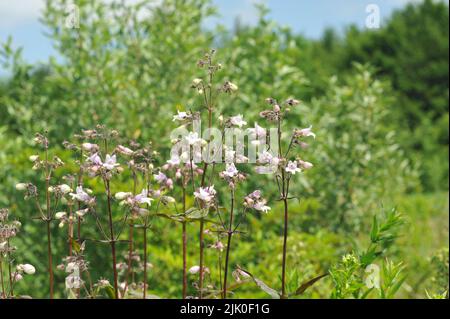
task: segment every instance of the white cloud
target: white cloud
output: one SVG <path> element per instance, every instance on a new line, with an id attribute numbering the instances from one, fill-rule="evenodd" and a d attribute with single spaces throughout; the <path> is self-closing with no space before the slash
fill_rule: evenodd
<path id="1" fill-rule="evenodd" d="M 12 1 L 8 0 L 0 0 L 0 28 L 5 28 L 9 29 L 17 27 L 23 25 L 36 22 L 38 19 L 41 11 L 44 7 L 44 0 L 22 0 L 20 1 L 16 0 Z"/>

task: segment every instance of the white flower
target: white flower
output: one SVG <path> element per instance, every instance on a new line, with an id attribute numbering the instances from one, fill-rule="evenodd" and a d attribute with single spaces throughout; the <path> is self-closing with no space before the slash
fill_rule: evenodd
<path id="1" fill-rule="evenodd" d="M 36 271 L 35 267 L 33 265 L 29 264 L 18 264 L 16 268 L 18 272 L 22 273 L 22 272 L 26 274 L 33 275 Z"/>
<path id="2" fill-rule="evenodd" d="M 247 122 L 243 120 L 243 116 L 242 115 L 238 115 L 230 118 L 230 121 L 232 125 L 237 126 L 240 128 L 243 126 L 247 125 Z"/>
<path id="3" fill-rule="evenodd" d="M 200 266 L 195 265 L 197 266 L 193 266 L 189 269 L 189 273 L 192 274 L 197 274 L 200 270 Z"/>
<path id="4" fill-rule="evenodd" d="M 190 132 L 186 137 L 185 135 L 185 139 L 189 145 L 194 145 L 203 143 L 204 140 L 200 138 L 197 132 Z"/>
<path id="5" fill-rule="evenodd" d="M 88 161 L 95 165 L 101 165 L 103 164 L 101 159 L 99 155 L 96 153 L 94 154 L 89 157 L 88 156 Z"/>
<path id="6" fill-rule="evenodd" d="M 314 165 L 311 163 L 306 161 L 300 160 L 299 159 L 299 163 L 302 168 L 306 170 L 311 169 Z"/>
<path id="7" fill-rule="evenodd" d="M 148 191 L 147 189 L 143 189 L 142 192 L 134 197 L 134 200 L 140 204 L 146 204 L 151 205 L 151 201 L 153 201 L 153 199 L 149 198 L 148 195 Z"/>
<path id="8" fill-rule="evenodd" d="M 253 138 L 251 142 L 253 145 L 257 145 L 261 144 L 260 139 L 262 139 L 266 137 L 267 133 L 265 129 L 260 126 L 256 123 L 254 128 L 249 128 L 248 131 L 252 137 Z"/>
<path id="9" fill-rule="evenodd" d="M 221 173 L 226 176 L 232 178 L 235 176 L 239 173 L 234 164 L 235 163 L 229 163 L 231 164 L 226 164 L 226 170 Z"/>
<path id="10" fill-rule="evenodd" d="M 14 276 L 14 281 L 17 282 L 23 279 L 23 276 L 19 273 L 15 273 Z"/>
<path id="11" fill-rule="evenodd" d="M 97 144 L 87 143 L 83 143 L 82 145 L 82 149 L 89 152 L 93 151 L 97 151 L 99 148 Z"/>
<path id="12" fill-rule="evenodd" d="M 261 163 L 269 163 L 270 165 L 277 166 L 279 163 L 279 158 L 275 156 L 273 156 L 270 152 L 266 151 L 262 151 L 264 152 L 260 153 L 258 158 Z"/>
<path id="13" fill-rule="evenodd" d="M 177 110 L 178 114 L 173 116 L 173 121 L 182 121 L 186 120 L 189 116 L 187 112 L 182 112 L 178 111 Z"/>
<path id="14" fill-rule="evenodd" d="M 124 155 L 130 156 L 134 154 L 134 151 L 129 148 L 126 147 L 121 145 L 118 145 L 116 148 L 118 152 L 119 152 Z"/>
<path id="15" fill-rule="evenodd" d="M 68 185 L 66 184 L 62 184 L 58 186 L 59 189 L 62 194 L 67 194 L 72 191 L 71 187 Z"/>
<path id="16" fill-rule="evenodd" d="M 37 161 L 39 159 L 39 155 L 31 155 L 29 158 L 30 161 L 33 162 Z"/>
<path id="17" fill-rule="evenodd" d="M 109 170 L 113 170 L 116 167 L 120 165 L 117 163 L 117 159 L 115 154 L 111 156 L 108 154 L 107 153 L 105 160 L 105 161 L 102 166 L 107 169 Z"/>
<path id="18" fill-rule="evenodd" d="M 209 186 L 211 187 L 201 188 L 201 187 L 197 190 L 199 191 L 194 192 L 194 196 L 199 199 L 207 203 L 211 202 L 213 200 L 216 193 L 214 186 Z"/>
<path id="19" fill-rule="evenodd" d="M 27 189 L 28 188 L 28 184 L 24 183 L 19 183 L 15 185 L 15 188 L 20 191 L 23 191 Z"/>
<path id="20" fill-rule="evenodd" d="M 301 170 L 302 169 L 298 168 L 297 163 L 296 161 L 289 161 L 288 165 L 286 166 L 285 171 L 294 175 L 298 172 L 301 172 Z"/>
<path id="21" fill-rule="evenodd" d="M 78 186 L 76 189 L 76 193 L 70 193 L 70 195 L 72 198 L 72 199 L 80 201 L 80 202 L 89 203 L 93 198 L 90 196 L 88 194 L 83 188 L 82 186 Z"/>
<path id="22" fill-rule="evenodd" d="M 311 126 L 308 128 L 301 129 L 296 131 L 296 135 L 299 137 L 306 137 L 313 136 L 311 137 L 316 138 L 316 133 L 315 135 L 312 131 L 312 126 Z"/>
<path id="23" fill-rule="evenodd" d="M 118 200 L 123 200 L 133 195 L 131 194 L 133 193 L 127 192 L 119 192 L 115 194 L 115 198 Z"/>
<path id="24" fill-rule="evenodd" d="M 215 244 L 211 245 L 211 249 L 212 248 L 216 249 L 221 252 L 223 251 L 225 246 L 224 245 L 221 241 L 217 241 Z"/>
<path id="25" fill-rule="evenodd" d="M 76 215 L 80 217 L 83 217 L 87 212 L 88 214 L 89 209 L 87 208 L 85 209 L 79 210 L 75 212 Z"/>
<path id="26" fill-rule="evenodd" d="M 159 183 L 163 183 L 167 180 L 167 176 L 164 173 L 160 172 L 159 173 L 154 175 L 155 180 Z"/>
<path id="27" fill-rule="evenodd" d="M 63 218 L 68 214 L 65 212 L 58 212 L 55 214 L 55 218 L 57 219 L 61 219 Z"/>
<path id="28" fill-rule="evenodd" d="M 167 161 L 167 164 L 175 166 L 179 165 L 180 163 L 181 162 L 179 157 L 175 156 L 172 157 L 172 158 Z"/>
<path id="29" fill-rule="evenodd" d="M 192 86 L 193 88 L 197 88 L 202 82 L 202 79 L 198 78 L 194 79 L 192 82 Z"/>
<path id="30" fill-rule="evenodd" d="M 268 206 L 266 206 L 264 201 L 259 201 L 255 203 L 253 207 L 256 210 L 261 211 L 265 213 L 267 213 L 271 208 Z"/>

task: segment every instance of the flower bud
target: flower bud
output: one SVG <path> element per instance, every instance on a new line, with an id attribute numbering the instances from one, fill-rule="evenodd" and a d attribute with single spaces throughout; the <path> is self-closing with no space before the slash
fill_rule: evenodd
<path id="1" fill-rule="evenodd" d="M 65 217 L 67 215 L 66 212 L 58 212 L 55 214 L 55 218 L 57 219 L 61 219 Z"/>
<path id="2" fill-rule="evenodd" d="M 34 266 L 30 264 L 20 264 L 16 266 L 17 270 L 17 271 L 26 273 L 27 274 L 31 275 L 35 273 L 35 271 L 36 271 Z"/>
<path id="3" fill-rule="evenodd" d="M 27 189 L 28 185 L 25 183 L 18 183 L 19 184 L 16 184 L 15 188 L 17 189 L 15 190 L 23 191 Z"/>
<path id="4" fill-rule="evenodd" d="M 115 198 L 118 200 L 123 200 L 132 195 L 130 192 L 119 192 L 115 194 Z"/>
<path id="5" fill-rule="evenodd" d="M 59 185 L 59 191 L 60 189 L 61 193 L 65 194 L 69 194 L 67 193 L 72 192 L 72 190 L 70 186 L 66 184 L 63 184 Z"/>

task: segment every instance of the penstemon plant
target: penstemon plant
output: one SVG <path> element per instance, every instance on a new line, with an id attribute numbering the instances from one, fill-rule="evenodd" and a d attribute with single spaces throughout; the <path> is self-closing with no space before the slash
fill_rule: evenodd
<path id="1" fill-rule="evenodd" d="M 269 98 L 265 101 L 272 106 L 272 110 L 266 110 L 260 113 L 261 117 L 277 124 L 277 144 L 278 156 L 273 156 L 267 153 L 264 160 L 269 162 L 276 170 L 275 177 L 279 192 L 279 200 L 283 202 L 284 212 L 284 221 L 283 244 L 282 258 L 281 281 L 281 298 L 287 298 L 286 283 L 287 244 L 289 219 L 289 212 L 288 203 L 291 198 L 289 194 L 290 185 L 292 178 L 295 174 L 312 168 L 313 164 L 304 160 L 298 156 L 293 160 L 289 160 L 292 156 L 291 151 L 295 148 L 305 148 L 309 145 L 302 140 L 306 137 L 315 137 L 315 134 L 311 131 L 311 127 L 303 129 L 295 129 L 290 139 L 287 149 L 283 153 L 282 134 L 282 123 L 286 116 L 290 111 L 292 107 L 298 105 L 300 101 L 290 98 L 280 105 L 274 98 Z"/>
<path id="2" fill-rule="evenodd" d="M 17 282 L 23 279 L 23 275 L 33 275 L 36 270 L 34 266 L 30 264 L 18 264 L 14 268 L 14 253 L 17 248 L 12 243 L 13 240 L 17 235 L 22 224 L 17 220 L 9 220 L 10 214 L 9 209 L 3 208 L 0 211 L 0 290 L 0 299 L 6 299 L 15 298 L 14 287 Z M 25 295 L 20 297 L 25 298 Z"/>
<path id="3" fill-rule="evenodd" d="M 52 300 L 54 296 L 54 280 L 53 257 L 52 247 L 51 226 L 56 214 L 57 210 L 61 203 L 72 190 L 70 186 L 66 184 L 51 186 L 51 182 L 54 171 L 58 168 L 62 167 L 64 163 L 59 157 L 55 156 L 50 161 L 49 154 L 49 141 L 45 133 L 43 134 L 37 133 L 34 139 L 35 143 L 43 148 L 43 159 L 38 155 L 32 155 L 29 160 L 33 162 L 33 169 L 42 171 L 43 176 L 45 183 L 45 188 L 43 193 L 45 194 L 45 204 L 44 209 L 41 205 L 40 200 L 40 194 L 37 187 L 31 183 L 20 183 L 16 185 L 16 189 L 25 192 L 25 199 L 33 200 L 39 216 L 34 218 L 45 222 L 47 235 L 47 253 L 49 280 L 49 296 Z"/>
<path id="4" fill-rule="evenodd" d="M 253 128 L 243 129 L 248 125 L 241 114 L 232 116 L 220 114 L 219 95 L 236 93 L 239 87 L 230 81 L 215 85 L 215 80 L 223 65 L 215 62 L 215 50 L 211 50 L 198 61 L 198 67 L 206 71 L 204 78 L 194 79 L 191 86 L 201 99 L 199 110 L 178 111 L 172 120 L 180 125 L 172 134 L 172 147 L 170 158 L 160 167 L 155 166 L 157 153 L 150 142 L 143 146 L 133 140 L 123 144 L 118 132 L 101 125 L 74 135 L 75 142 L 64 141 L 63 146 L 76 154 L 76 170 L 63 178 L 66 183 L 52 186 L 50 182 L 55 170 L 65 164 L 57 157 L 49 160 L 47 136 L 37 133 L 35 141 L 44 147 L 44 161 L 37 155 L 31 156 L 35 168 L 44 172 L 46 207 L 41 209 L 38 188 L 30 183 L 18 183 L 16 188 L 25 192 L 25 198 L 34 200 L 42 221 L 47 224 L 50 298 L 53 298 L 53 278 L 51 228 L 53 220 L 58 221 L 60 230 L 67 226 L 65 235 L 68 245 L 67 255 L 57 268 L 67 273 L 65 284 L 71 298 L 96 298 L 105 295 L 111 298 L 153 298 L 148 293 L 148 270 L 152 266 L 148 257 L 149 243 L 148 234 L 153 225 L 153 218 L 163 217 L 181 224 L 182 263 L 180 267 L 182 275 L 181 298 L 229 298 L 236 287 L 252 280 L 261 288 L 275 298 L 287 298 L 286 277 L 288 238 L 290 187 L 294 175 L 314 166 L 293 153 L 294 149 L 308 147 L 304 139 L 315 135 L 310 128 L 294 130 L 288 143 L 283 145 L 283 121 L 291 109 L 301 102 L 292 98 L 280 104 L 273 98 L 265 100 L 272 108 L 260 113 L 262 117 L 275 124 L 275 128 L 268 130 L 255 123 Z M 250 164 L 256 164 L 256 174 L 274 174 L 278 190 L 277 198 L 283 203 L 283 241 L 281 275 L 281 293 L 269 287 L 235 263 L 232 249 L 249 212 L 269 213 L 271 208 L 259 189 L 243 196 L 244 185 L 252 175 L 247 172 Z M 106 243 L 110 246 L 112 282 L 102 277 L 95 281 L 91 276 L 91 266 L 86 259 L 86 249 L 90 242 Z M 191 223 L 198 223 L 198 264 L 188 268 L 188 230 Z M 218 281 L 212 274 L 205 257 L 207 247 L 217 251 Z M 101 238 L 84 238 L 82 225 L 93 221 Z M 197 292 L 196 296 L 189 296 L 189 275 L 199 276 L 191 283 Z M 115 192 L 114 181 L 126 182 L 130 188 Z M 206 132 L 201 132 L 201 117 L 207 117 Z M 302 291 L 324 276 L 313 279 L 297 291 Z M 235 284 L 229 284 L 230 272 L 235 280 Z M 245 136 L 248 136 L 249 146 L 244 146 Z M 127 243 L 125 251 L 119 243 Z"/>

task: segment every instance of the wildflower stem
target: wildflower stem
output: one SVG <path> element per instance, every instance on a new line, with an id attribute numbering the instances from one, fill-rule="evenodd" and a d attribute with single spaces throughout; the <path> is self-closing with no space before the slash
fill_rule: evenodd
<path id="1" fill-rule="evenodd" d="M 80 168 L 78 172 L 78 186 L 82 186 L 83 172 L 83 149 L 81 144 L 80 146 Z M 78 216 L 77 219 L 77 240 L 80 245 L 81 243 L 81 217 Z M 82 202 L 78 201 L 78 210 L 82 209 L 81 208 L 81 203 Z"/>
<path id="2" fill-rule="evenodd" d="M 186 300 L 187 292 L 187 228 L 186 221 L 182 221 L 182 238 L 183 270 L 183 279 L 182 298 Z M 182 184 L 182 188 L 183 196 L 182 194 L 183 213 L 187 212 L 186 211 L 186 186 L 183 179 Z"/>
<path id="3" fill-rule="evenodd" d="M 4 282 L 3 271 L 3 258 L 0 258 L 0 277 L 2 292 L 2 298 L 5 299 L 6 299 L 6 295 Z"/>
<path id="4" fill-rule="evenodd" d="M 147 236 L 148 220 L 148 216 L 145 217 L 145 218 L 143 230 L 143 243 L 144 257 L 143 274 L 144 278 L 143 283 L 143 299 L 146 299 L 147 289 L 147 268 L 148 264 L 147 245 Z M 150 192 L 150 184 L 149 175 L 148 171 L 146 171 L 145 176 L 147 191 L 148 192 Z"/>
<path id="5" fill-rule="evenodd" d="M 144 244 L 143 242 L 144 248 L 144 268 L 143 273 L 144 277 L 143 288 L 143 299 L 146 299 L 147 287 L 147 265 L 148 261 L 147 250 L 147 225 L 145 225 L 144 230 L 143 238 Z"/>
<path id="6" fill-rule="evenodd" d="M 286 197 L 286 195 L 283 200 L 284 206 L 284 228 L 283 249 L 282 270 L 282 298 L 286 298 L 286 286 L 285 282 L 286 268 L 286 257 L 287 247 L 288 227 L 288 201 Z"/>
<path id="7" fill-rule="evenodd" d="M 127 274 L 125 282 L 125 285 L 124 294 L 126 293 L 132 273 L 132 259 L 133 253 L 134 227 L 133 222 L 131 219 L 129 226 L 129 248 L 128 257 Z M 133 195 L 136 195 L 137 179 L 137 177 L 135 172 L 134 169 L 132 173 L 133 175 Z"/>
<path id="8" fill-rule="evenodd" d="M 72 211 L 72 205 L 69 205 L 69 214 L 68 218 L 69 222 L 68 229 L 69 249 L 69 256 L 72 256 L 73 242 L 73 228 Z"/>
<path id="9" fill-rule="evenodd" d="M 114 281 L 115 299 L 118 299 L 119 295 L 118 294 L 118 277 L 116 261 L 116 241 L 114 236 L 113 221 L 111 205 L 111 197 L 110 184 L 109 180 L 106 180 L 105 182 L 107 194 L 107 205 L 109 222 L 110 234 L 110 241 L 112 257 L 112 262 Z"/>
<path id="10" fill-rule="evenodd" d="M 8 264 L 9 282 L 9 284 L 10 296 L 14 296 L 13 283 L 12 264 L 10 246 L 10 239 L 8 238 L 7 242 L 8 250 L 7 254 Z"/>
<path id="11" fill-rule="evenodd" d="M 281 170 L 281 197 L 283 202 L 284 208 L 284 227 L 283 242 L 282 265 L 282 289 L 281 298 L 287 298 L 286 291 L 286 261 L 288 229 L 288 182 L 286 178 L 286 173 L 284 167 Z M 282 138 L 281 123 L 282 119 L 280 114 L 278 118 L 278 145 L 279 157 L 282 158 L 282 151 L 281 136 Z M 287 153 L 289 152 L 291 145 L 290 143 Z"/>
<path id="12" fill-rule="evenodd" d="M 225 260 L 224 278 L 223 289 L 223 299 L 227 299 L 227 280 L 229 261 L 229 256 L 233 231 L 232 229 L 233 227 L 234 204 L 235 199 L 234 198 L 234 189 L 231 189 L 231 201 L 230 218 L 228 232 L 227 244 Z"/>
<path id="13" fill-rule="evenodd" d="M 46 195 L 46 209 L 47 217 L 46 215 L 47 231 L 47 243 L 48 265 L 49 276 L 50 294 L 50 299 L 53 299 L 54 291 L 54 280 L 52 260 L 51 232 L 51 220 L 52 218 L 50 208 L 51 210 L 50 203 L 50 191 L 49 193 L 50 179 L 49 165 L 48 156 L 48 142 L 46 142 L 45 147 L 45 173 Z"/>

